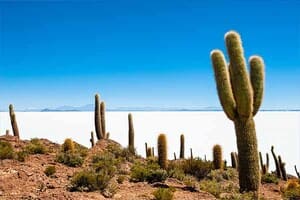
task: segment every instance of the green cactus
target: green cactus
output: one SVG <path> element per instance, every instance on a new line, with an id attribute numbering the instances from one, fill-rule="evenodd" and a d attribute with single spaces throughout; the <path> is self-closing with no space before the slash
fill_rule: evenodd
<path id="1" fill-rule="evenodd" d="M 250 69 L 250 78 L 247 72 L 242 43 L 239 34 L 233 31 L 229 31 L 225 36 L 227 50 L 230 62 L 229 61 L 228 67 L 223 54 L 220 50 L 215 50 L 211 52 L 211 58 L 214 71 L 218 94 L 223 109 L 228 118 L 234 122 L 237 140 L 239 169 L 239 176 L 240 192 L 251 191 L 257 192 L 259 190 L 260 180 L 259 160 L 258 155 L 255 125 L 253 118 L 257 113 L 262 102 L 264 83 L 264 64 L 262 58 L 255 56 L 250 57 L 249 61 Z"/>
<path id="2" fill-rule="evenodd" d="M 65 140 L 62 146 L 63 152 L 69 152 L 73 153 L 75 149 L 74 142 L 73 143 L 72 139 L 69 138 L 65 139 Z"/>
<path id="3" fill-rule="evenodd" d="M 184 159 L 185 145 L 185 139 L 183 134 L 181 134 L 180 137 L 180 159 Z"/>
<path id="4" fill-rule="evenodd" d="M 280 168 L 281 173 L 283 180 L 287 181 L 287 176 L 285 167 L 285 163 L 283 162 L 282 161 L 281 156 L 278 156 L 278 160 Z"/>
<path id="5" fill-rule="evenodd" d="M 104 139 L 109 139 L 107 138 L 106 129 L 105 114 L 105 103 L 102 101 L 100 104 L 100 108 L 101 128 Z"/>
<path id="6" fill-rule="evenodd" d="M 94 113 L 95 117 L 94 115 L 95 127 L 96 135 L 98 140 L 103 139 L 104 139 L 104 135 L 102 131 L 102 127 L 101 123 L 102 125 L 100 106 L 101 108 L 100 103 L 100 98 L 98 94 L 96 94 L 95 97 L 95 111 Z"/>
<path id="7" fill-rule="evenodd" d="M 278 178 L 282 178 L 282 176 L 279 162 L 276 155 L 274 151 L 274 146 L 271 146 L 271 151 L 275 164 L 276 170 L 276 174 Z"/>
<path id="8" fill-rule="evenodd" d="M 147 158 L 152 157 L 152 149 L 149 147 L 148 147 L 146 152 L 146 156 Z"/>
<path id="9" fill-rule="evenodd" d="M 14 110 L 14 108 L 12 104 L 10 104 L 9 107 L 9 111 L 11 123 L 13 132 L 13 135 L 18 138 L 20 137 L 19 135 L 19 131 L 17 122 L 16 117 Z"/>
<path id="10" fill-rule="evenodd" d="M 155 156 L 154 151 L 154 147 L 152 147 L 151 150 L 151 156 L 154 157 Z"/>
<path id="11" fill-rule="evenodd" d="M 145 147 L 146 159 L 148 156 L 147 151 L 148 149 L 148 145 L 146 141 L 145 143 Z"/>
<path id="12" fill-rule="evenodd" d="M 237 157 L 235 153 L 236 152 L 231 152 L 231 158 L 232 168 L 238 169 L 236 168 L 238 168 L 238 164 Z"/>
<path id="13" fill-rule="evenodd" d="M 167 167 L 167 139 L 165 134 L 160 134 L 158 137 L 158 141 L 157 145 L 158 151 L 158 162 L 160 166 L 162 169 L 166 169 Z"/>
<path id="14" fill-rule="evenodd" d="M 130 152 L 134 154 L 135 153 L 134 140 L 134 131 L 133 122 L 132 115 L 130 112 L 128 115 L 128 122 L 129 128 L 128 137 L 129 145 L 128 145 Z"/>
<path id="15" fill-rule="evenodd" d="M 95 144 L 94 137 L 94 133 L 95 132 L 91 131 L 91 138 L 90 139 L 91 145 L 93 148 Z"/>
<path id="16" fill-rule="evenodd" d="M 223 164 L 222 153 L 222 147 L 219 145 L 217 144 L 213 146 L 213 164 L 215 169 L 223 169 L 223 166 L 224 162 Z"/>

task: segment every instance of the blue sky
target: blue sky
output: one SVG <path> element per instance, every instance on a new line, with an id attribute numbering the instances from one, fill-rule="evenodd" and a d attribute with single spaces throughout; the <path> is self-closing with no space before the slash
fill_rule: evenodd
<path id="1" fill-rule="evenodd" d="M 7 109 L 9 103 L 13 103 L 18 109 L 53 107 L 64 105 L 78 106 L 93 103 L 94 93 L 99 92 L 109 107 L 128 106 L 198 107 L 219 106 L 209 54 L 212 49 L 217 48 L 225 50 L 223 35 L 229 30 L 236 30 L 241 34 L 247 58 L 254 54 L 259 54 L 264 58 L 266 65 L 266 84 L 263 108 L 300 108 L 300 17 L 299 12 L 300 4 L 298 0 L 280 1 L 260 1 L 256 0 L 246 1 L 157 1 L 128 1 L 97 1 L 35 1 L 31 2 L 19 1 L 0 1 L 0 109 Z"/>

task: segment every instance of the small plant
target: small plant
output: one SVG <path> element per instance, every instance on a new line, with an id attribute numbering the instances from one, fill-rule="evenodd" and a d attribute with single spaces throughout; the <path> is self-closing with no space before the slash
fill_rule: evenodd
<path id="1" fill-rule="evenodd" d="M 12 146 L 9 142 L 4 141 L 0 141 L 0 158 L 1 160 L 8 159 L 13 159 L 14 155 L 14 150 Z"/>
<path id="2" fill-rule="evenodd" d="M 46 147 L 42 144 L 40 140 L 36 138 L 32 139 L 31 139 L 29 144 L 25 147 L 25 151 L 29 153 L 30 154 L 45 154 L 47 151 Z"/>
<path id="3" fill-rule="evenodd" d="M 138 162 L 133 165 L 131 169 L 131 181 L 136 182 L 141 182 L 146 181 L 149 183 L 157 182 L 161 182 L 165 181 L 168 176 L 167 171 L 160 168 L 158 164 L 150 161 L 146 162 L 148 163 L 142 163 Z"/>
<path id="4" fill-rule="evenodd" d="M 72 139 L 68 138 L 66 139 L 65 140 L 62 146 L 62 151 L 65 152 L 69 152 L 73 153 L 75 149 L 74 142 L 73 143 Z"/>
<path id="5" fill-rule="evenodd" d="M 84 159 L 80 154 L 76 153 L 73 153 L 67 152 L 65 153 L 58 153 L 55 160 L 60 163 L 64 164 L 70 167 L 77 167 L 82 165 L 84 160 Z"/>
<path id="6" fill-rule="evenodd" d="M 268 174 L 263 174 L 261 177 L 261 183 L 271 183 L 278 184 L 279 182 L 279 180 L 275 174 L 274 174 L 266 173 Z"/>
<path id="7" fill-rule="evenodd" d="M 56 169 L 55 166 L 47 166 L 45 170 L 44 171 L 45 175 L 49 177 L 55 174 L 56 173 Z"/>
<path id="8" fill-rule="evenodd" d="M 71 182 L 71 191 L 93 191 L 97 190 L 97 186 L 96 177 L 95 173 L 91 171 L 87 171 L 85 170 L 77 173 L 72 177 Z"/>
<path id="9" fill-rule="evenodd" d="M 284 187 L 282 193 L 282 194 L 284 198 L 284 199 L 295 200 L 300 199 L 300 187 L 299 180 L 295 179 L 290 179 Z"/>
<path id="10" fill-rule="evenodd" d="M 174 196 L 175 189 L 173 188 L 159 188 L 153 192 L 153 194 L 155 198 L 155 200 L 172 200 Z"/>
<path id="11" fill-rule="evenodd" d="M 121 184 L 125 181 L 126 177 L 125 175 L 119 175 L 117 179 L 117 181 L 120 185 Z"/>
<path id="12" fill-rule="evenodd" d="M 188 174 L 194 176 L 200 180 L 207 176 L 213 168 L 213 167 L 212 163 L 208 161 L 204 161 L 200 159 L 195 159 L 191 160 L 186 160 L 182 162 L 180 168 L 185 172 L 183 173 Z"/>
<path id="13" fill-rule="evenodd" d="M 16 154 L 16 160 L 21 161 L 19 162 L 24 162 L 26 157 L 28 156 L 28 153 L 25 151 L 18 151 Z"/>
<path id="14" fill-rule="evenodd" d="M 222 193 L 222 188 L 220 183 L 219 183 L 215 180 L 202 180 L 199 185 L 201 190 L 208 192 L 215 196 L 215 197 L 219 198 L 221 193 Z"/>

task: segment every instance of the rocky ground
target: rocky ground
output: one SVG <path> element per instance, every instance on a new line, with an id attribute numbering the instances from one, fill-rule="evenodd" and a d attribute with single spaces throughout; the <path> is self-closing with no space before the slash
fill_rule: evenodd
<path id="1" fill-rule="evenodd" d="M 69 167 L 59 163 L 55 162 L 55 156 L 60 147 L 61 146 L 44 139 L 40 141 L 52 150 L 45 154 L 29 155 L 24 162 L 8 159 L 0 160 L 0 199 L 10 199 L 14 200 L 21 199 L 77 199 L 110 199 L 105 197 L 99 192 L 72 192 L 68 191 L 68 185 L 73 174 L 81 169 L 81 167 Z M 132 183 L 127 179 L 121 184 L 117 184 L 117 192 L 112 199 L 129 200 L 147 200 L 154 199 L 153 193 L 156 189 L 157 185 L 144 182 Z M 174 199 L 179 200 L 184 200 L 217 199 L 215 196 L 207 192 L 201 190 L 194 192 L 187 191 L 184 183 L 176 179 L 170 178 L 163 184 L 175 188 Z M 263 184 L 261 190 L 261 196 L 265 199 L 273 199 L 271 200 L 281 199 L 280 188 L 285 182 L 280 182 L 278 185 L 274 184 Z M 15 149 L 20 149 L 29 142 L 27 141 L 19 141 L 15 138 L 11 136 L 1 136 L 0 141 L 8 141 L 13 145 Z M 94 148 L 90 149 L 83 167 L 87 165 L 88 161 L 93 153 L 100 152 L 108 145 L 104 142 L 100 142 Z M 44 172 L 45 168 L 50 165 L 54 165 L 56 168 L 56 172 L 54 176 L 50 177 L 46 176 Z M 125 169 L 130 171 L 130 165 L 126 165 L 127 169 Z M 222 194 L 223 196 L 227 194 Z"/>

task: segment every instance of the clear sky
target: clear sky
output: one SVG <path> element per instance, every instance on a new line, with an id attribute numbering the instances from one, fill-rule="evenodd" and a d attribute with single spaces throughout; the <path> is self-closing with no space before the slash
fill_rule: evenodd
<path id="1" fill-rule="evenodd" d="M 300 108 L 300 1 L 296 0 L 285 1 L 281 0 L 221 1 L 208 1 L 190 0 L 180 1 L 172 0 L 168 1 L 158 0 L 144 1 L 138 0 L 132 1 L 101 0 L 97 1 L 34 1 L 30 2 L 20 1 L 0 1 L 0 109 L 7 109 L 9 103 L 13 103 L 17 109 L 54 107 L 65 105 L 78 106 L 93 103 L 94 93 L 99 92 L 109 107 L 128 106 L 198 107 L 219 106 L 210 59 L 210 51 L 215 48 L 225 50 L 224 35 L 228 30 L 236 30 L 241 34 L 247 59 L 254 54 L 259 54 L 264 58 L 266 65 L 266 84 L 263 108 Z"/>

